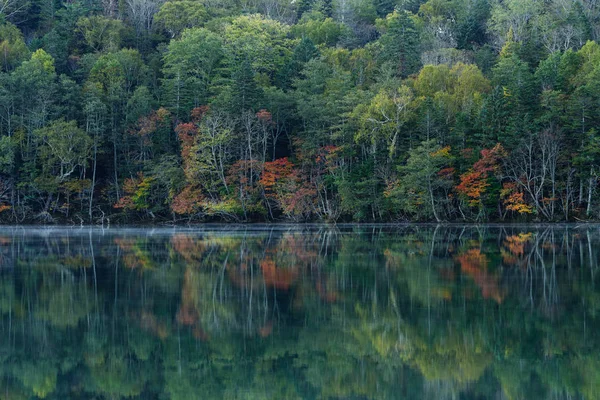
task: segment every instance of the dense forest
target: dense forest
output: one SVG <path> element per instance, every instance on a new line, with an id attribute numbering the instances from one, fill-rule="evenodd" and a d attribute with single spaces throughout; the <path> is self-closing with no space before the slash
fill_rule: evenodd
<path id="1" fill-rule="evenodd" d="M 597 191 L 600 163 L 600 2 L 587 0 L 0 0 L 0 220 L 5 223 L 96 223 L 220 221 L 547 221 L 600 219 L 600 202 Z"/>

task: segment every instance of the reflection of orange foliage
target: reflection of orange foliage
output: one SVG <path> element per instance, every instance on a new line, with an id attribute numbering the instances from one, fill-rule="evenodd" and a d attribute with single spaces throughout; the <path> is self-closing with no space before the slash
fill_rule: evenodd
<path id="1" fill-rule="evenodd" d="M 176 316 L 176 321 L 181 325 L 191 327 L 193 337 L 203 341 L 208 340 L 208 335 L 202 328 L 200 324 L 200 313 L 198 309 L 196 300 L 198 287 L 195 283 L 195 274 L 192 268 L 187 268 L 184 274 L 184 279 L 181 294 L 181 303 Z"/>
<path id="2" fill-rule="evenodd" d="M 504 263 L 508 265 L 522 265 L 523 261 L 518 259 L 523 257 L 525 253 L 525 245 L 530 241 L 532 234 L 530 233 L 525 234 L 521 233 L 517 235 L 511 235 L 506 237 L 503 244 L 505 248 L 501 249 L 501 253 Z"/>
<path id="3" fill-rule="evenodd" d="M 321 299 L 322 299 L 329 303 L 332 303 L 336 301 L 338 297 L 338 293 L 336 291 L 328 289 L 328 285 L 321 282 L 317 282 L 316 285 L 316 289 Z"/>
<path id="4" fill-rule="evenodd" d="M 155 316 L 151 313 L 144 311 L 142 311 L 139 319 L 140 327 L 145 330 L 157 336 L 161 339 L 165 339 L 169 334 L 168 329 L 163 323 L 159 322 Z"/>
<path id="5" fill-rule="evenodd" d="M 301 235 L 293 234 L 287 234 L 283 236 L 274 252 L 288 256 L 293 258 L 293 263 L 299 263 L 303 265 L 309 265 L 317 260 L 319 256 L 317 252 L 312 248 L 308 248 L 306 241 L 306 238 Z"/>
<path id="6" fill-rule="evenodd" d="M 186 261 L 190 263 L 199 261 L 204 253 L 205 249 L 205 243 L 204 241 L 185 234 L 175 234 L 171 239 L 171 243 L 173 247 Z"/>
<path id="7" fill-rule="evenodd" d="M 192 330 L 192 336 L 193 334 L 194 338 L 202 341 L 205 341 L 209 339 L 208 335 L 201 327 L 197 326 Z"/>
<path id="8" fill-rule="evenodd" d="M 120 248 L 125 251 L 130 251 L 134 248 L 135 242 L 134 240 L 125 238 L 115 238 L 114 241 L 118 246 Z"/>
<path id="9" fill-rule="evenodd" d="M 515 255 L 520 256 L 524 256 L 524 250 L 525 244 L 531 239 L 532 233 L 525 234 L 521 233 L 518 235 L 511 235 L 506 238 L 503 244 L 508 247 L 509 251 Z"/>
<path id="10" fill-rule="evenodd" d="M 140 248 L 134 239 L 122 238 L 115 238 L 114 241 L 124 253 L 122 257 L 124 263 L 127 268 L 134 269 L 140 269 L 140 270 L 152 268 L 152 261 L 148 254 L 141 249 Z"/>
<path id="11" fill-rule="evenodd" d="M 193 271 L 189 268 L 185 270 L 182 292 L 182 297 L 180 307 L 177 313 L 176 319 L 179 324 L 186 326 L 194 326 L 199 320 L 199 313 L 196 307 L 194 299 Z"/>
<path id="12" fill-rule="evenodd" d="M 483 297 L 487 299 L 491 298 L 500 303 L 502 302 L 504 295 L 499 287 L 499 280 L 497 276 L 490 274 L 487 270 L 488 259 L 485 255 L 481 253 L 480 249 L 476 248 L 475 249 L 471 249 L 456 257 L 461 266 L 461 271 L 472 277 L 475 282 L 481 289 Z"/>
<path id="13" fill-rule="evenodd" d="M 260 265 L 265 283 L 269 287 L 274 287 L 278 289 L 287 290 L 297 277 L 299 272 L 295 269 L 289 268 L 277 268 L 274 260 L 270 259 L 266 259 L 261 261 Z"/>
<path id="14" fill-rule="evenodd" d="M 454 281 L 456 277 L 455 278 L 455 273 L 453 269 L 448 268 L 444 268 L 440 270 L 440 275 L 446 280 L 450 281 Z"/>
<path id="15" fill-rule="evenodd" d="M 265 337 L 270 336 L 273 330 L 273 322 L 271 321 L 269 321 L 259 329 L 259 335 L 264 338 Z"/>

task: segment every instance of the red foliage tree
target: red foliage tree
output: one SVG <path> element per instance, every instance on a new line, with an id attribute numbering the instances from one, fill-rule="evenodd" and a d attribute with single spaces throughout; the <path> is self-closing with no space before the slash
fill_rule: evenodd
<path id="1" fill-rule="evenodd" d="M 316 192 L 311 186 L 308 178 L 302 175 L 301 171 L 294 167 L 293 163 L 286 157 L 274 161 L 265 163 L 261 177 L 259 182 L 264 190 L 267 201 L 273 200 L 285 215 L 294 219 L 305 219 L 311 214 Z"/>
<path id="2" fill-rule="evenodd" d="M 481 152 L 481 158 L 465 173 L 460 176 L 460 183 L 456 188 L 457 192 L 467 198 L 470 206 L 482 206 L 482 198 L 490 184 L 489 181 L 490 176 L 498 174 L 500 170 L 500 162 L 506 156 L 506 152 L 500 143 L 490 149 L 483 149 Z"/>
<path id="3" fill-rule="evenodd" d="M 175 196 L 171 205 L 171 209 L 177 214 L 185 215 L 189 215 L 199 211 L 201 207 L 202 203 L 203 197 L 199 189 L 191 185 L 187 185 L 177 196 Z"/>

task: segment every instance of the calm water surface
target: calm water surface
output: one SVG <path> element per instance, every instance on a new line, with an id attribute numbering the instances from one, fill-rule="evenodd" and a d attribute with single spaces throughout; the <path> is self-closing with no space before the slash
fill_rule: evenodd
<path id="1" fill-rule="evenodd" d="M 0 228 L 0 399 L 538 399 L 599 399 L 600 391 L 600 225 L 578 226 L 408 226 L 299 226 L 211 226 L 200 229 L 134 229 Z"/>

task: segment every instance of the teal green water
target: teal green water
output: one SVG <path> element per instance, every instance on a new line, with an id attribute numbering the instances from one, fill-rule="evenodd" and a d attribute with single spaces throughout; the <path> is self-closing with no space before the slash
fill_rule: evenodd
<path id="1" fill-rule="evenodd" d="M 563 226 L 404 226 L 299 226 L 211 226 L 201 229 L 130 229 L 0 228 L 0 399 L 562 399 L 600 399 L 600 226 Z"/>

